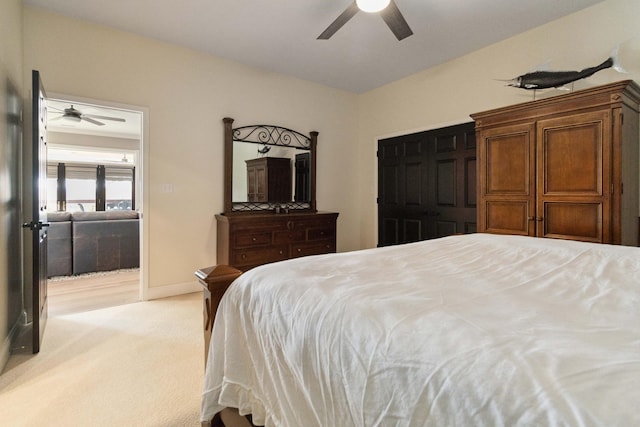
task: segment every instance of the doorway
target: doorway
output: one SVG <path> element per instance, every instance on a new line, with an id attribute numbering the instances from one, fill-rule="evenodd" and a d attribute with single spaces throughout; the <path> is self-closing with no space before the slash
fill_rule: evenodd
<path id="1" fill-rule="evenodd" d="M 60 315 L 135 302 L 145 299 L 147 286 L 144 250 L 146 233 L 143 218 L 146 191 L 145 166 L 147 147 L 145 143 L 148 113 L 146 108 L 51 93 L 48 100 L 47 203 L 49 227 L 49 311 L 51 315 Z"/>
<path id="2" fill-rule="evenodd" d="M 473 233 L 476 229 L 476 146 L 474 122 L 378 140 L 378 246 L 385 246 L 436 238 L 454 234 Z"/>

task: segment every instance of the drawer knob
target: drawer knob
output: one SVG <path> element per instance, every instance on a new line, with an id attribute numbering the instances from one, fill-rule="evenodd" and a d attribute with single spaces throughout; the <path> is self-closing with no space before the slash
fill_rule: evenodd
<path id="1" fill-rule="evenodd" d="M 279 254 L 282 255 L 283 253 L 282 249 L 281 251 L 280 249 Z"/>
<path id="2" fill-rule="evenodd" d="M 256 237 L 253 237 L 252 240 L 254 242 L 257 240 Z"/>
<path id="3" fill-rule="evenodd" d="M 297 252 L 300 253 L 301 251 L 300 247 L 299 249 L 298 247 Z"/>
<path id="4" fill-rule="evenodd" d="M 241 257 L 244 261 L 246 258 L 246 254 L 242 254 Z"/>

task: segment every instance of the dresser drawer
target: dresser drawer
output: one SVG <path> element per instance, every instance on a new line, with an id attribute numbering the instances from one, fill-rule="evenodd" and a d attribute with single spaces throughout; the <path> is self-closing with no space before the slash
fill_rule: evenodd
<path id="1" fill-rule="evenodd" d="M 287 244 L 280 246 L 276 246 L 242 249 L 233 251 L 232 258 L 232 265 L 235 266 L 261 264 L 284 260 L 289 258 L 289 253 Z"/>
<path id="2" fill-rule="evenodd" d="M 272 233 L 269 231 L 254 231 L 250 232 L 239 232 L 235 234 L 234 247 L 246 247 L 258 245 L 267 245 L 272 243 Z"/>
<path id="3" fill-rule="evenodd" d="M 288 224 L 289 228 L 301 229 L 320 228 L 335 228 L 335 218 L 334 220 L 323 218 L 305 218 L 292 221 Z"/>
<path id="4" fill-rule="evenodd" d="M 311 240 L 326 239 L 335 238 L 335 228 L 326 227 L 328 228 L 312 228 L 307 231 L 307 240 Z"/>
<path id="5" fill-rule="evenodd" d="M 304 230 L 293 230 L 291 231 L 277 231 L 273 233 L 273 243 L 275 244 L 288 243 L 300 241 L 305 241 L 305 235 Z"/>
<path id="6" fill-rule="evenodd" d="M 331 240 L 318 240 L 318 241 L 295 244 L 291 245 L 292 252 L 291 253 L 291 257 L 294 258 L 311 255 L 316 255 L 330 253 L 336 252 L 335 241 Z"/>

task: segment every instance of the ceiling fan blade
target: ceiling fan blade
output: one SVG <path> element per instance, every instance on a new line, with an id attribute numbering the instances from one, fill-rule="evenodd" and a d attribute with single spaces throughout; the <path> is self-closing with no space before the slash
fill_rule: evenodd
<path id="1" fill-rule="evenodd" d="M 96 115 L 92 114 L 84 114 L 83 117 L 88 117 L 100 119 L 104 120 L 108 120 L 121 122 L 125 122 L 127 121 L 123 118 L 112 117 Z"/>
<path id="2" fill-rule="evenodd" d="M 99 126 L 103 126 L 105 124 L 91 118 L 89 118 L 85 115 L 84 114 L 81 118 L 81 120 L 85 120 L 89 122 Z"/>
<path id="3" fill-rule="evenodd" d="M 389 5 L 385 9 L 380 12 L 383 19 L 399 41 L 414 34 L 397 6 L 394 0 L 391 0 Z"/>
<path id="4" fill-rule="evenodd" d="M 48 121 L 54 121 L 61 120 L 63 118 L 62 114 L 61 116 L 51 118 L 47 118 Z"/>
<path id="5" fill-rule="evenodd" d="M 359 8 L 354 0 L 353 3 L 349 6 L 316 38 L 323 41 L 328 39 L 351 19 L 359 10 Z"/>

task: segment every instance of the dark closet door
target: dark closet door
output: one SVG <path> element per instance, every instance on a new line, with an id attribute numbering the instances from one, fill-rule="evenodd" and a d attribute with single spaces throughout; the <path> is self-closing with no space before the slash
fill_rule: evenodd
<path id="1" fill-rule="evenodd" d="M 476 206 L 477 184 L 475 122 L 444 128 L 428 132 L 429 145 L 432 149 L 432 153 L 429 158 L 428 167 L 430 178 L 428 201 L 431 208 L 430 212 L 434 217 L 432 223 L 432 228 L 427 238 L 443 237 L 448 235 L 472 233 L 476 232 Z"/>
<path id="2" fill-rule="evenodd" d="M 378 231 L 379 246 L 384 246 L 435 238 L 453 234 L 475 232 L 476 212 L 476 159 L 474 122 L 465 124 L 386 139 L 378 141 Z"/>

